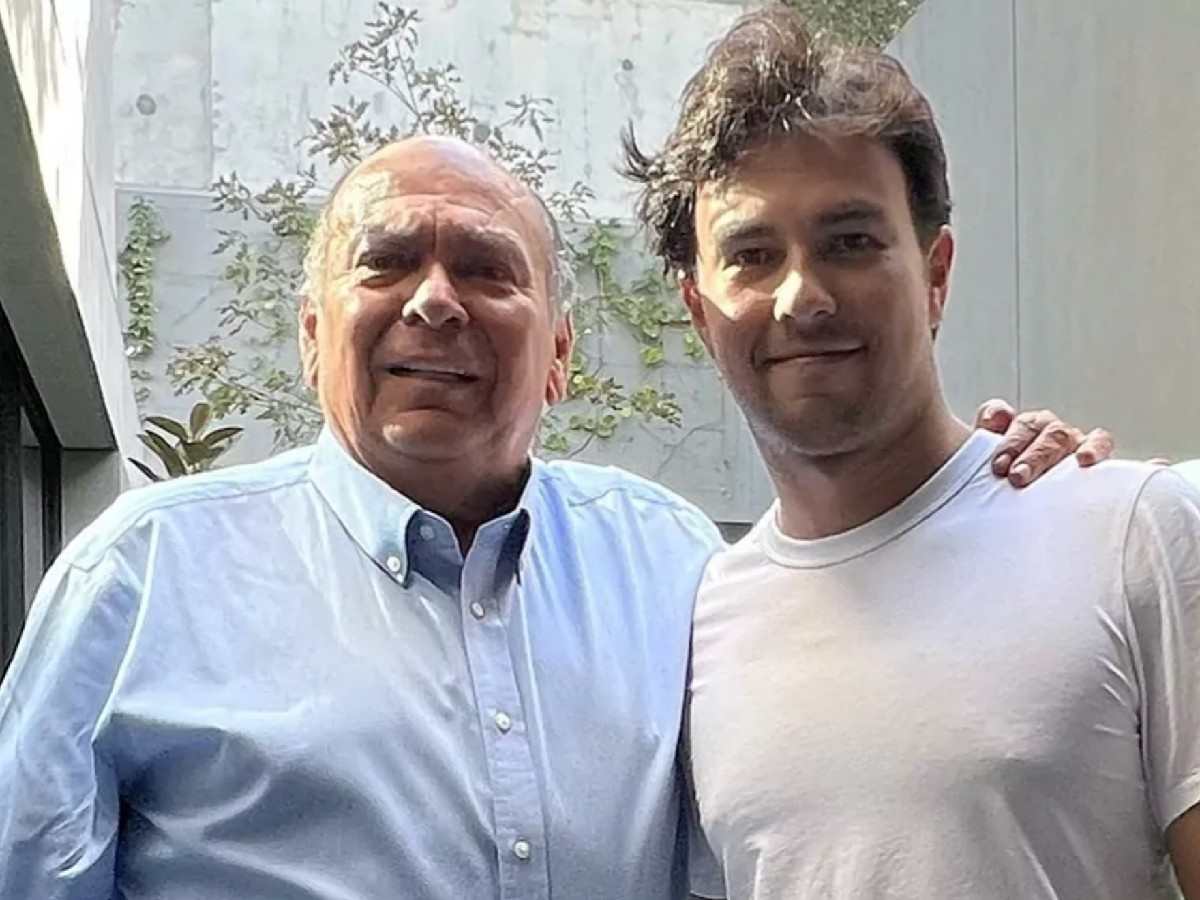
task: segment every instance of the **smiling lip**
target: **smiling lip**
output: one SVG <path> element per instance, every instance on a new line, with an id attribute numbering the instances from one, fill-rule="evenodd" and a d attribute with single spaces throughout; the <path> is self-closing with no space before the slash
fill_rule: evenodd
<path id="1" fill-rule="evenodd" d="M 790 362 L 813 363 L 834 363 L 852 358 L 861 352 L 864 348 L 860 346 L 851 348 L 807 351 L 772 357 L 766 359 L 766 365 L 771 366 Z"/>
<path id="2" fill-rule="evenodd" d="M 394 376 L 456 384 L 465 384 L 479 380 L 477 376 L 462 368 L 448 364 L 411 362 L 386 366 L 385 371 Z"/>

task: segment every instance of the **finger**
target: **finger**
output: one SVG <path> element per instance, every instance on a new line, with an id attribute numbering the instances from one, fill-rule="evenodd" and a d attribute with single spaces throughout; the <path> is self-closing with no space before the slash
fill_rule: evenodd
<path id="1" fill-rule="evenodd" d="M 1013 407 L 1001 398 L 992 398 L 980 405 L 977 411 L 975 419 L 975 427 L 1002 434 L 1010 425 L 1015 414 Z"/>
<path id="2" fill-rule="evenodd" d="M 1010 482 L 1017 487 L 1027 486 L 1075 451 L 1083 441 L 1083 435 L 1081 431 L 1054 418 L 1041 430 L 1029 448 L 1018 455 L 1011 468 L 1009 475 Z"/>
<path id="3" fill-rule="evenodd" d="M 1001 477 L 1008 475 L 1012 465 L 1021 454 L 1030 447 L 1046 425 L 1056 421 L 1057 417 L 1047 410 L 1020 413 L 1013 418 L 993 456 L 993 473 Z"/>
<path id="4" fill-rule="evenodd" d="M 1114 439 L 1108 431 L 1102 428 L 1096 428 L 1088 432 L 1075 454 L 1080 467 L 1088 467 L 1111 457 L 1114 451 Z"/>

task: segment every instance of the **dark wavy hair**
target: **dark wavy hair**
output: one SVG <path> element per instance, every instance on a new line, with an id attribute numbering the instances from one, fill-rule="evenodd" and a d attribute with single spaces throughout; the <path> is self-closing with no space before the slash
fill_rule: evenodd
<path id="1" fill-rule="evenodd" d="M 907 180 L 910 209 L 918 237 L 925 247 L 950 220 L 951 205 L 944 146 L 929 103 L 896 59 L 873 48 L 840 48 L 813 38 L 799 13 L 779 4 L 744 15 L 709 51 L 704 64 L 683 89 L 678 120 L 657 155 L 641 151 L 630 125 L 623 131 L 624 175 L 642 186 L 635 213 L 649 233 L 652 247 L 668 271 L 692 272 L 696 256 L 695 207 L 698 186 L 727 177 L 745 152 L 775 137 L 795 133 L 869 137 L 882 143 L 898 158 Z"/>

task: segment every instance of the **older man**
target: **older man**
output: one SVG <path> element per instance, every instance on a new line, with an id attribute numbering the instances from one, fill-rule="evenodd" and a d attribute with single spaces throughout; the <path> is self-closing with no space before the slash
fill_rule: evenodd
<path id="1" fill-rule="evenodd" d="M 1125 463 L 1086 472 L 1065 465 L 1021 496 L 999 484 L 989 471 L 997 440 L 958 421 L 945 403 L 934 355 L 935 338 L 945 317 L 954 251 L 945 151 L 929 104 L 896 61 L 876 50 L 842 50 L 812 42 L 796 12 L 775 6 L 746 16 L 720 41 L 685 92 L 679 120 L 658 155 L 628 147 L 631 170 L 646 185 L 641 209 L 666 262 L 679 273 L 692 318 L 746 416 L 778 490 L 778 501 L 741 543 L 713 559 L 697 598 L 689 711 L 691 759 L 700 819 L 726 879 L 702 892 L 744 900 L 863 900 L 867 898 L 1151 900 L 1168 850 L 1187 898 L 1200 896 L 1200 493 L 1163 468 Z"/>
<path id="2" fill-rule="evenodd" d="M 448 900 L 452 898 L 665 898 L 684 893 L 677 756 L 693 594 L 719 536 L 700 512 L 659 487 L 616 470 L 531 460 L 530 450 L 543 406 L 563 398 L 572 339 L 571 324 L 553 300 L 558 282 L 551 224 L 536 196 L 479 152 L 455 141 L 419 138 L 387 147 L 354 170 L 323 214 L 301 316 L 303 364 L 318 392 L 328 427 L 314 446 L 269 461 L 127 494 L 66 550 L 46 579 L 0 697 L 0 898 L 41 900 L 271 898 Z"/>

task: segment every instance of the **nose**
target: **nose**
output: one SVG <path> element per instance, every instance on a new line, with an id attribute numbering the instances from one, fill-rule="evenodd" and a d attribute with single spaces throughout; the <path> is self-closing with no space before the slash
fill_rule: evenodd
<path id="1" fill-rule="evenodd" d="M 466 308 L 459 302 L 458 294 L 445 268 L 438 262 L 431 265 L 415 291 L 405 304 L 402 311 L 403 321 L 409 325 L 423 324 L 434 329 L 450 327 L 460 327 L 466 324 L 469 318 Z"/>
<path id="2" fill-rule="evenodd" d="M 812 275 L 806 276 L 801 267 L 793 264 L 774 293 L 773 315 L 776 321 L 782 322 L 785 317 L 797 320 L 807 320 L 831 316 L 836 312 L 836 304 L 832 297 Z"/>

